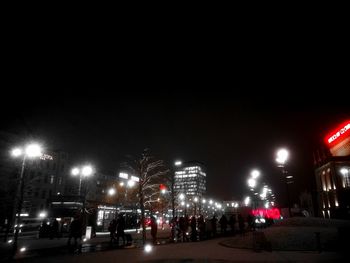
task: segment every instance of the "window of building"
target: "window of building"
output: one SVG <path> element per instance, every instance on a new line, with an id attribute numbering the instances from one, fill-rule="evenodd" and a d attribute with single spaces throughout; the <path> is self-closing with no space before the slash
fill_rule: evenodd
<path id="1" fill-rule="evenodd" d="M 343 187 L 345 188 L 349 188 L 350 186 L 350 168 L 348 167 L 344 167 L 340 169 L 341 177 L 342 175 Z"/>
<path id="2" fill-rule="evenodd" d="M 50 184 L 53 184 L 54 182 L 54 175 L 51 175 L 50 178 Z"/>

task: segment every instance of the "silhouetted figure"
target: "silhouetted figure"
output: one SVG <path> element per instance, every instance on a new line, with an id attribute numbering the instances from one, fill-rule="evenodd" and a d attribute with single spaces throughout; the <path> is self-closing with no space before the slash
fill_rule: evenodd
<path id="1" fill-rule="evenodd" d="M 254 231 L 255 230 L 254 217 L 250 214 L 248 214 L 247 219 L 247 223 L 249 227 L 249 229 Z"/>
<path id="2" fill-rule="evenodd" d="M 240 234 L 243 235 L 244 233 L 244 220 L 242 216 L 241 215 L 240 213 L 238 216 L 238 222 Z"/>
<path id="3" fill-rule="evenodd" d="M 204 240 L 205 238 L 206 226 L 203 215 L 200 215 L 199 219 L 198 217 L 198 224 L 199 234 L 199 238 L 200 240 Z"/>
<path id="4" fill-rule="evenodd" d="M 228 223 L 229 223 L 231 230 L 232 235 L 235 235 L 235 229 L 236 219 L 235 215 L 231 215 Z"/>
<path id="5" fill-rule="evenodd" d="M 39 237 L 42 238 L 44 237 L 48 237 L 50 233 L 50 228 L 48 224 L 47 220 L 44 220 L 41 225 L 40 228 L 39 233 Z"/>
<path id="6" fill-rule="evenodd" d="M 223 214 L 219 221 L 221 229 L 221 233 L 222 235 L 226 235 L 227 225 L 228 222 L 226 216 Z"/>
<path id="7" fill-rule="evenodd" d="M 212 220 L 208 218 L 207 219 L 205 223 L 206 229 L 206 238 L 209 239 L 212 237 Z"/>
<path id="8" fill-rule="evenodd" d="M 78 249 L 78 252 L 81 252 L 81 248 L 82 230 L 82 222 L 81 218 L 77 217 L 76 216 L 72 222 L 71 221 L 70 228 L 68 242 L 68 246 L 71 246 L 71 240 L 73 237 L 74 241 L 74 249 Z"/>
<path id="9" fill-rule="evenodd" d="M 51 226 L 50 237 L 50 239 L 52 239 L 56 237 L 57 238 L 59 238 L 59 224 L 57 220 L 55 219 L 54 219 Z"/>
<path id="10" fill-rule="evenodd" d="M 191 228 L 191 241 L 197 241 L 197 228 L 196 230 L 197 225 L 197 221 L 195 216 L 192 216 L 190 224 Z"/>
<path id="11" fill-rule="evenodd" d="M 174 242 L 176 233 L 177 225 L 177 217 L 176 215 L 174 218 L 173 217 L 170 223 L 171 231 L 171 242 Z"/>
<path id="12" fill-rule="evenodd" d="M 110 242 L 111 244 L 115 243 L 116 239 L 115 237 L 117 228 L 117 222 L 114 218 L 110 223 L 108 229 L 108 230 L 110 233 Z"/>
<path id="13" fill-rule="evenodd" d="M 212 219 L 211 218 L 212 231 L 213 237 L 216 237 L 217 231 L 217 219 L 215 215 L 214 215 Z"/>
<path id="14" fill-rule="evenodd" d="M 125 231 L 124 233 L 125 227 L 125 220 L 122 214 L 120 215 L 119 216 L 117 222 L 117 238 L 116 236 L 118 247 L 119 245 L 119 238 L 121 237 L 123 241 L 123 247 L 125 244 Z"/>
<path id="15" fill-rule="evenodd" d="M 156 220 L 154 216 L 151 216 L 151 234 L 154 246 L 155 245 L 157 244 L 157 232 L 158 226 Z"/>

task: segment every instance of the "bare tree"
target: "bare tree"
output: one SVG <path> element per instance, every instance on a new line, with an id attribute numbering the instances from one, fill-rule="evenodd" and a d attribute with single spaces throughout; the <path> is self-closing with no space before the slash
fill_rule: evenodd
<path id="1" fill-rule="evenodd" d="M 139 177 L 138 192 L 138 196 L 141 213 L 141 221 L 143 233 L 142 237 L 143 241 L 143 244 L 145 244 L 146 240 L 145 207 L 150 206 L 154 202 L 158 202 L 159 192 L 159 184 L 165 181 L 164 177 L 168 172 L 165 166 L 163 160 L 158 160 L 154 157 L 150 155 L 148 149 L 145 149 L 139 159 L 133 160 L 133 162 L 128 164 L 128 168 L 134 175 Z"/>

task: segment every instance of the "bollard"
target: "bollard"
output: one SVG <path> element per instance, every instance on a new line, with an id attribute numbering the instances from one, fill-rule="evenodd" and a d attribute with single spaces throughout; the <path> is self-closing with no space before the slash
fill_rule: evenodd
<path id="1" fill-rule="evenodd" d="M 321 253 L 321 245 L 320 236 L 320 232 L 315 232 L 316 243 L 316 247 L 318 252 Z"/>

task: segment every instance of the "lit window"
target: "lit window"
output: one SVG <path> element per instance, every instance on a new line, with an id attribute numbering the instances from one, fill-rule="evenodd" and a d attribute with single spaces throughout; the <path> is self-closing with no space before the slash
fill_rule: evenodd
<path id="1" fill-rule="evenodd" d="M 341 167 L 340 172 L 341 173 L 343 180 L 343 187 L 345 188 L 349 188 L 350 186 L 350 169 L 346 167 L 342 168 Z"/>

